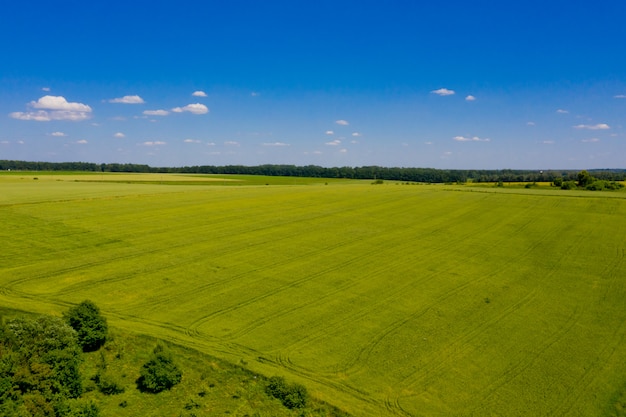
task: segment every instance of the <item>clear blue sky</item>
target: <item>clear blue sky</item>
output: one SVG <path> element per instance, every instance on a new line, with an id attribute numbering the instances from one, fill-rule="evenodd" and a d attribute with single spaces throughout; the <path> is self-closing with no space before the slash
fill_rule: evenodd
<path id="1" fill-rule="evenodd" d="M 589 1 L 331 1 L 38 1 L 24 2 L 3 2 L 0 12 L 0 159 L 137 163 L 164 166 L 284 163 L 300 165 L 345 166 L 373 165 L 448 168 L 518 168 L 539 169 L 626 168 L 626 0 Z"/>

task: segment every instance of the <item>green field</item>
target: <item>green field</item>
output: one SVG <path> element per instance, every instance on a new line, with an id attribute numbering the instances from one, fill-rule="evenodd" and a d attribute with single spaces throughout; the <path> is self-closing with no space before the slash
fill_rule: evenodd
<path id="1" fill-rule="evenodd" d="M 313 395 L 356 415 L 581 416 L 613 415 L 626 387 L 626 193 L 462 186 L 386 184 L 343 180 L 130 174 L 71 174 L 14 173 L 0 175 L 0 304 L 6 307 L 58 315 L 72 304 L 91 298 L 115 327 L 168 340 L 234 362 L 267 375 L 279 374 L 306 385 Z"/>

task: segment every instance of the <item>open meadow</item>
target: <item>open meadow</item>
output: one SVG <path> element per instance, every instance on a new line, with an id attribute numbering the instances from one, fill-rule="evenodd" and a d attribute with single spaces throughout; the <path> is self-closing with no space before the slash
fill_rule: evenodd
<path id="1" fill-rule="evenodd" d="M 426 416 L 583 416 L 618 415 L 626 390 L 626 193 L 412 184 L 320 179 L 160 174 L 0 173 L 0 306 L 56 315 L 86 298 L 95 302 L 114 327 L 167 340 L 239 364 L 265 375 L 280 375 L 307 386 L 311 394 L 355 415 Z"/>

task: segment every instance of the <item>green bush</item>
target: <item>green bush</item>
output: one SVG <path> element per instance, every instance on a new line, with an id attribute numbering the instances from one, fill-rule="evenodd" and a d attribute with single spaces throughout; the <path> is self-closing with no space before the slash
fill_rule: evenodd
<path id="1" fill-rule="evenodd" d="M 266 389 L 266 392 L 270 395 L 280 400 L 283 404 L 285 406 L 290 409 L 297 408 L 305 408 L 308 397 L 308 393 L 306 387 L 300 384 L 295 383 L 293 384 L 287 384 L 284 378 L 279 376 L 274 376 L 269 379 Z"/>
<path id="2" fill-rule="evenodd" d="M 578 188 L 575 181 L 566 181 L 562 183 L 561 188 L 561 189 L 566 190 L 570 190 Z"/>
<path id="3" fill-rule="evenodd" d="M 113 377 L 107 374 L 102 375 L 98 373 L 95 378 L 98 389 L 102 394 L 107 395 L 114 395 L 123 393 L 125 390 L 123 386 Z"/>
<path id="4" fill-rule="evenodd" d="M 182 380 L 182 372 L 174 362 L 171 353 L 165 350 L 161 345 L 157 345 L 154 350 L 151 358 L 142 367 L 140 371 L 140 376 L 137 382 L 138 388 L 142 391 L 146 392 L 157 393 L 171 388 Z"/>
<path id="5" fill-rule="evenodd" d="M 64 317 L 70 326 L 77 332 L 79 344 L 85 352 L 94 351 L 98 349 L 105 343 L 108 330 L 106 319 L 100 314 L 100 310 L 93 302 L 86 300 L 76 306 L 71 308 L 68 312 L 64 313 Z"/>

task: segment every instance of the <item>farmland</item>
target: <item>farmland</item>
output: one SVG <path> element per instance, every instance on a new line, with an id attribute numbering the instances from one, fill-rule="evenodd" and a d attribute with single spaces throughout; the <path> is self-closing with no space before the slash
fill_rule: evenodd
<path id="1" fill-rule="evenodd" d="M 0 304 L 6 307 L 57 315 L 71 305 L 89 298 L 98 304 L 112 326 L 174 342 L 234 362 L 267 375 L 278 374 L 306 385 L 313 395 L 356 415 L 612 415 L 615 401 L 626 392 L 626 193 L 435 185 L 373 184 L 367 181 L 142 174 L 69 174 L 13 173 L 0 175 L 0 239 Z"/>

